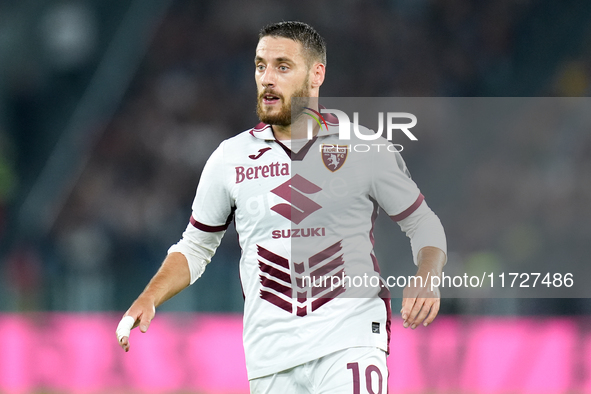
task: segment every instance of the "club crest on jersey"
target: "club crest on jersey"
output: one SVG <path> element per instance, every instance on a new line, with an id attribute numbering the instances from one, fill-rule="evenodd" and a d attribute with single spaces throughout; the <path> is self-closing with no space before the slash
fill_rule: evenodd
<path id="1" fill-rule="evenodd" d="M 332 172 L 339 170 L 345 162 L 348 154 L 348 146 L 326 144 L 321 145 L 321 153 L 323 162 L 327 169 L 328 169 Z"/>

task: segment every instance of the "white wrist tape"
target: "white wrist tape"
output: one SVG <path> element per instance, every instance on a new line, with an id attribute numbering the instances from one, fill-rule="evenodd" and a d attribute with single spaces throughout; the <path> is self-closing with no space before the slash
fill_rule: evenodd
<path id="1" fill-rule="evenodd" d="M 116 333 L 118 341 L 121 342 L 122 337 L 128 337 L 130 336 L 130 332 L 135 322 L 134 318 L 130 316 L 124 316 L 117 326 Z"/>

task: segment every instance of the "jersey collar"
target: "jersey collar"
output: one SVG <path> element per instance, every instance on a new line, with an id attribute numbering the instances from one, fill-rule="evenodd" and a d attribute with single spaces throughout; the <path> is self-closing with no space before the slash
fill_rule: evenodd
<path id="1" fill-rule="evenodd" d="M 250 134 L 255 137 L 260 139 L 267 140 L 275 140 L 275 138 L 271 125 L 261 122 L 260 123 L 256 125 L 253 129 L 250 130 Z"/>

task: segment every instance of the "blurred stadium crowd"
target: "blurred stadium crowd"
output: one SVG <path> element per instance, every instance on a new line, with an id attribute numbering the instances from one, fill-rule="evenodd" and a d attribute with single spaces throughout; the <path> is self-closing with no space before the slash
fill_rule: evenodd
<path id="1" fill-rule="evenodd" d="M 317 28 L 328 43 L 328 74 L 321 95 L 349 97 L 404 96 L 422 97 L 503 96 L 587 96 L 591 85 L 591 52 L 581 50 L 589 39 L 588 25 L 581 39 L 568 16 L 582 13 L 562 2 L 527 0 L 436 0 L 318 1 L 283 2 L 223 0 L 173 1 L 156 30 L 148 50 L 112 120 L 96 119 L 93 127 L 102 130 L 74 185 L 46 235 L 19 229 L 19 209 L 44 165 L 60 130 L 48 137 L 51 128 L 38 120 L 43 110 L 56 107 L 55 100 L 72 99 L 100 61 L 101 38 L 95 38 L 96 50 L 84 60 L 42 72 L 28 62 L 7 69 L 2 88 L 3 114 L 0 125 L 0 235 L 3 240 L 0 251 L 0 310 L 123 310 L 141 290 L 158 267 L 168 247 L 177 240 L 188 221 L 191 203 L 203 164 L 220 141 L 257 124 L 252 59 L 259 29 L 268 22 L 286 19 L 304 20 Z M 565 259 L 584 262 L 591 251 L 588 240 L 591 234 L 591 133 L 561 138 L 560 134 L 539 135 L 534 128 L 518 128 L 491 134 L 440 136 L 435 132 L 422 145 L 404 154 L 410 169 L 446 228 L 450 252 L 449 264 L 464 267 L 505 265 L 527 270 L 540 265 L 549 269 Z M 242 305 L 237 266 L 240 253 L 232 228 L 201 281 L 165 307 L 174 310 L 241 311 Z M 475 310 L 484 313 L 541 312 L 564 313 L 566 302 L 554 301 L 550 307 L 528 300 L 506 302 L 495 305 L 451 300 L 443 310 L 459 313 Z M 553 62 L 544 62 L 548 35 L 568 38 L 572 48 L 550 54 Z M 86 1 L 84 14 L 100 21 L 99 5 Z M 410 265 L 409 245 L 403 238 L 393 244 L 403 249 Z M 575 313 L 584 309 L 580 301 L 565 311 Z M 381 229 L 382 246 L 386 231 L 399 232 L 396 226 Z M 94 34 L 100 37 L 104 26 L 98 23 Z M 553 17 L 556 25 L 546 26 Z"/>

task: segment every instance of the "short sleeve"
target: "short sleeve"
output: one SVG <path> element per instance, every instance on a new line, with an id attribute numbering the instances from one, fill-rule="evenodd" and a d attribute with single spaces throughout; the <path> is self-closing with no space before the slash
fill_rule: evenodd
<path id="1" fill-rule="evenodd" d="M 410 174 L 402 157 L 399 152 L 393 152 L 389 150 L 382 150 L 372 155 L 373 160 L 372 177 L 372 183 L 370 191 L 371 197 L 375 199 L 381 208 L 395 221 L 399 221 L 404 219 L 414 212 L 423 202 L 424 198 L 416 184 L 411 178 Z"/>
<path id="2" fill-rule="evenodd" d="M 227 171 L 228 171 L 224 158 L 224 141 L 218 148 L 214 151 L 206 163 L 201 176 L 192 208 L 191 224 L 199 230 L 209 232 L 214 232 L 226 230 L 233 218 L 234 204 L 229 188 Z"/>

